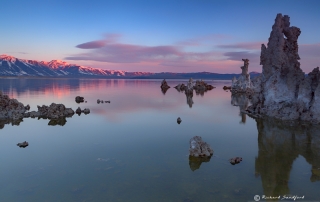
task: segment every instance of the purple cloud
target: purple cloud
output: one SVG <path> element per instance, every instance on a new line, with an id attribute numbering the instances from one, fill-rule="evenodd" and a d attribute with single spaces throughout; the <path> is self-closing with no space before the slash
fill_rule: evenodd
<path id="1" fill-rule="evenodd" d="M 101 48 L 107 45 L 107 44 L 111 44 L 116 42 L 117 40 L 121 35 L 119 34 L 105 34 L 105 38 L 107 39 L 101 40 L 93 41 L 80 44 L 76 46 L 77 48 L 86 49 L 96 49 Z"/>
<path id="2" fill-rule="evenodd" d="M 246 42 L 244 43 L 240 43 L 224 45 L 220 45 L 216 46 L 219 48 L 232 49 L 238 49 L 255 50 L 261 50 L 261 46 L 263 43 L 266 44 L 268 43 L 262 42 Z"/>
<path id="3" fill-rule="evenodd" d="M 76 47 L 78 48 L 85 49 L 95 49 L 103 47 L 106 45 L 106 41 L 102 40 L 98 40 L 100 41 L 93 41 L 77 45 Z"/>

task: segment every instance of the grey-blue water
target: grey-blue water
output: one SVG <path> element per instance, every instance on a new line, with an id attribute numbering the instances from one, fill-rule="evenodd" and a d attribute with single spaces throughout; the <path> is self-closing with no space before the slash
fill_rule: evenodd
<path id="1" fill-rule="evenodd" d="M 221 89 L 225 85 L 229 85 L 230 81 L 206 81 L 217 88 L 200 95 L 193 94 L 192 102 L 187 103 L 186 95 L 173 88 L 176 84 L 187 81 L 167 80 L 171 88 L 164 94 L 160 88 L 161 80 L 48 79 L 0 79 L 0 90 L 23 103 L 31 105 L 31 110 L 37 110 L 37 105 L 60 103 L 75 110 L 78 106 L 91 109 L 91 113 L 87 115 L 75 115 L 56 125 L 48 120 L 27 118 L 17 126 L 5 121 L 1 121 L 0 138 L 0 201 L 138 201 L 179 201 L 183 202 L 222 201 L 254 201 L 254 196 L 279 197 L 281 202 L 284 195 L 302 197 L 301 201 L 320 201 L 320 130 L 318 126 L 311 127 L 303 126 L 287 126 L 273 120 L 255 120 L 240 113 L 241 106 L 234 106 L 230 102 L 241 98 L 231 98 L 231 94 Z M 196 135 L 200 136 L 214 149 L 214 154 L 208 162 L 189 162 L 189 139 Z M 227 159 L 237 156 L 243 157 L 241 164 L 231 165 Z M 78 104 L 74 101 L 77 95 L 84 97 L 87 102 Z M 28 140 L 29 146 L 25 148 L 19 148 L 16 143 Z M 97 104 L 97 99 L 110 100 L 111 103 Z M 176 124 L 179 116 L 182 120 L 181 124 Z"/>

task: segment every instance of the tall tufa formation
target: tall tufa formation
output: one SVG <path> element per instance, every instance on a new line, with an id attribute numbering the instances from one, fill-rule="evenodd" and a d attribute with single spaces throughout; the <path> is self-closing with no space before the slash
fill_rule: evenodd
<path id="1" fill-rule="evenodd" d="M 248 108 L 247 112 L 257 115 L 265 115 L 284 120 L 294 120 L 311 121 L 315 123 L 320 123 L 320 90 L 319 79 L 320 77 L 319 68 L 315 68 L 306 78 L 300 67 L 297 41 L 301 32 L 299 28 L 292 26 L 290 28 L 290 18 L 286 15 L 278 14 L 273 25 L 267 48 L 263 43 L 261 49 L 260 64 L 263 66 L 261 75 L 252 80 L 253 88 L 255 93 L 252 97 L 252 105 Z"/>
<path id="2" fill-rule="evenodd" d="M 231 92 L 234 93 L 249 93 L 249 95 L 251 91 L 251 87 L 250 74 L 248 73 L 249 59 L 242 59 L 243 63 L 244 61 L 244 66 L 241 67 L 242 71 L 242 72 L 238 79 L 235 78 L 235 76 L 232 80 Z"/>

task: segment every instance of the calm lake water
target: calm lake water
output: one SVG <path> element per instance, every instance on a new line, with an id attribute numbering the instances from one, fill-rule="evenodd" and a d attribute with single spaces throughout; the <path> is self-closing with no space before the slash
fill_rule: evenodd
<path id="1" fill-rule="evenodd" d="M 289 195 L 304 197 L 303 201 L 320 201 L 320 126 L 286 126 L 274 120 L 255 120 L 239 113 L 245 102 L 241 97 L 231 97 L 230 93 L 221 89 L 225 85 L 230 85 L 230 81 L 206 81 L 217 88 L 200 95 L 195 95 L 187 101 L 186 95 L 173 88 L 176 84 L 187 81 L 177 80 L 167 80 L 171 88 L 164 94 L 160 88 L 161 80 L 114 80 L 92 79 L 0 79 L 0 90 L 23 103 L 31 105 L 31 110 L 37 110 L 37 105 L 49 105 L 53 102 L 62 104 L 75 110 L 78 106 L 91 109 L 91 113 L 87 115 L 75 115 L 59 125 L 48 125 L 49 120 L 26 118 L 18 125 L 6 124 L 3 120 L 0 131 L 0 201 L 138 201 L 179 201 L 183 202 L 222 201 L 253 201 L 255 195 L 274 197 Z M 214 155 L 205 162 L 189 161 L 188 151 L 190 138 L 197 135 L 202 137 L 214 150 Z M 227 159 L 237 156 L 243 157 L 241 164 L 231 165 Z M 75 99 L 78 95 L 84 97 L 87 103 L 76 104 Z M 29 146 L 25 148 L 19 148 L 16 143 L 28 140 Z M 97 99 L 110 100 L 111 103 L 97 104 Z M 176 124 L 179 116 L 182 120 L 181 124 Z"/>

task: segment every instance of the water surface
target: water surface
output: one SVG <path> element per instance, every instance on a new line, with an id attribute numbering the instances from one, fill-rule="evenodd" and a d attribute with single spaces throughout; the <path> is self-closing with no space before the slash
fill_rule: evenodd
<path id="1" fill-rule="evenodd" d="M 171 88 L 164 94 L 160 88 L 161 80 L 115 80 L 93 79 L 0 79 L 0 89 L 11 97 L 31 106 L 31 110 L 37 110 L 37 105 L 63 104 L 74 109 L 78 107 L 91 109 L 91 113 L 87 115 L 75 115 L 58 124 L 48 125 L 49 120 L 27 118 L 17 126 L 3 120 L 0 132 L 0 201 L 185 201 L 253 201 L 254 195 L 278 196 L 289 195 L 305 196 L 305 200 L 319 200 L 320 178 L 320 127 L 293 126 L 289 127 L 272 120 L 255 120 L 240 113 L 240 109 L 250 104 L 243 97 L 231 97 L 230 93 L 221 89 L 225 85 L 230 85 L 230 81 L 206 81 L 217 88 L 192 97 L 192 102 L 182 93 L 173 88 L 176 84 L 187 81 L 177 80 L 167 80 Z M 204 162 L 189 162 L 188 150 L 190 137 L 200 135 L 214 149 L 214 156 Z M 241 156 L 243 160 L 240 164 L 232 165 L 227 160 L 236 156 Z M 87 103 L 76 104 L 75 99 L 78 95 L 84 97 Z M 21 149 L 15 145 L 25 140 L 29 142 L 29 146 Z M 111 103 L 97 104 L 97 99 L 110 100 Z M 181 124 L 176 124 L 179 116 L 182 120 Z"/>

